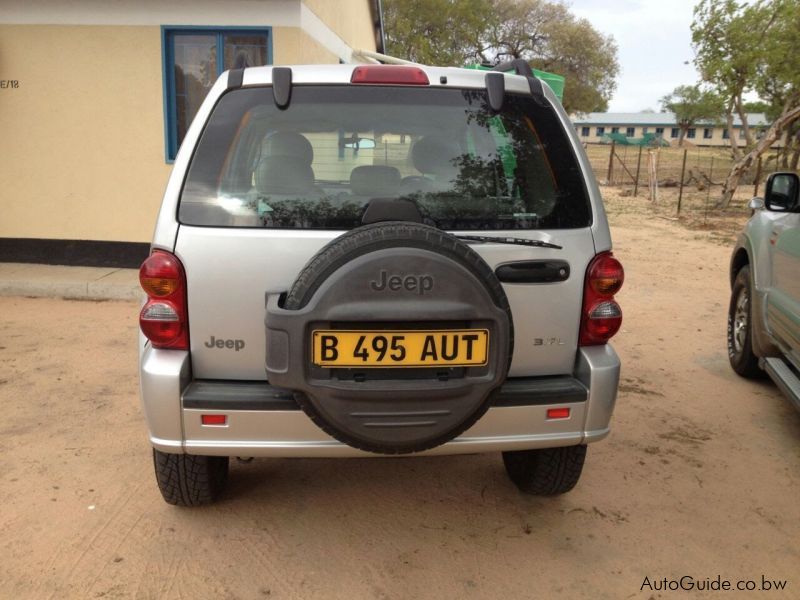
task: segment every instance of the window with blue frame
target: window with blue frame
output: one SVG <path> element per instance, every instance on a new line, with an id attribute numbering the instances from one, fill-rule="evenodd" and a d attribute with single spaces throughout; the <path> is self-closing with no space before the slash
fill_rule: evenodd
<path id="1" fill-rule="evenodd" d="M 173 160 L 187 130 L 209 90 L 220 74 L 226 70 L 246 66 L 259 66 L 272 64 L 271 39 L 271 27 L 216 28 L 212 27 L 162 27 L 166 145 L 167 160 Z"/>

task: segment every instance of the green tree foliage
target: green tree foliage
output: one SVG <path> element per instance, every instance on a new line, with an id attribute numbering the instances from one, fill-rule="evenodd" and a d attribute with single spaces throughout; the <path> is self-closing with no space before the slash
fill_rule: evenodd
<path id="1" fill-rule="evenodd" d="M 743 107 L 743 94 L 752 88 L 756 74 L 759 44 L 753 42 L 755 37 L 762 38 L 766 32 L 764 22 L 766 9 L 763 2 L 745 6 L 734 0 L 702 0 L 695 8 L 692 35 L 696 58 L 695 62 L 703 80 L 714 86 L 725 100 L 729 134 L 734 155 L 737 159 L 741 155 L 733 131 L 733 115 L 736 111 L 740 117 L 748 145 L 752 145 L 753 141 Z"/>
<path id="2" fill-rule="evenodd" d="M 746 113 L 768 113 L 771 109 L 770 104 L 761 100 L 756 101 L 747 101 L 743 102 L 743 108 Z"/>
<path id="3" fill-rule="evenodd" d="M 384 25 L 387 51 L 390 55 L 425 64 L 455 66 L 464 64 L 477 54 L 480 37 L 486 26 L 486 17 L 493 9 L 491 0 L 385 0 L 383 4 Z"/>
<path id="4" fill-rule="evenodd" d="M 564 107 L 571 112 L 604 111 L 613 93 L 619 69 L 616 45 L 612 37 L 606 36 L 594 29 L 588 21 L 576 18 L 563 3 L 543 0 L 385 0 L 384 9 L 387 49 L 390 54 L 418 62 L 458 66 L 475 62 L 497 62 L 518 58 L 526 59 L 533 67 L 566 76 Z"/>
<path id="5" fill-rule="evenodd" d="M 661 103 L 665 110 L 675 113 L 676 121 L 680 128 L 679 145 L 683 145 L 684 138 L 687 130 L 703 120 L 717 121 L 724 113 L 725 108 L 721 99 L 715 92 L 703 89 L 698 85 L 685 85 L 676 87 L 672 93 L 662 98 Z"/>

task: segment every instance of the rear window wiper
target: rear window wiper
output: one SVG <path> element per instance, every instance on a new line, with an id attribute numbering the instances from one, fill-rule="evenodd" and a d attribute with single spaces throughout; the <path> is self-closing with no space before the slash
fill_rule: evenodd
<path id="1" fill-rule="evenodd" d="M 510 237 L 496 237 L 488 236 L 466 235 L 455 235 L 456 238 L 469 242 L 486 243 L 492 243 L 516 245 L 521 245 L 535 247 L 559 249 L 564 249 L 559 245 L 544 241 Z"/>

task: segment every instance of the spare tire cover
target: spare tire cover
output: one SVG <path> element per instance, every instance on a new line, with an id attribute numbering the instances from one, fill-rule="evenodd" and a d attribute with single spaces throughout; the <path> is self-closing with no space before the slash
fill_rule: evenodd
<path id="1" fill-rule="evenodd" d="M 341 442 L 360 449 L 387 455 L 422 451 L 452 440 L 476 422 L 489 407 L 492 391 L 505 381 L 513 349 L 513 326 L 507 297 L 491 268 L 474 250 L 453 236 L 430 226 L 406 222 L 385 222 L 359 227 L 333 240 L 312 257 L 298 277 L 281 306 L 275 301 L 267 305 L 267 372 L 270 384 L 294 390 L 299 405 L 320 428 Z M 489 332 L 486 364 L 465 367 L 369 368 L 324 368 L 312 363 L 312 332 L 331 329 L 400 331 L 409 330 L 485 329 Z"/>

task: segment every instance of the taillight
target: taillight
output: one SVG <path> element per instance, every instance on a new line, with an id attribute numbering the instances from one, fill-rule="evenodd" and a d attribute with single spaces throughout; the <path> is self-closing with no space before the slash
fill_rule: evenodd
<path id="1" fill-rule="evenodd" d="M 180 261 L 173 255 L 164 251 L 156 250 L 141 264 L 139 276 L 141 286 L 147 294 L 148 299 L 140 313 L 139 321 L 141 330 L 155 348 L 187 350 L 189 345 L 185 273 Z"/>
<path id="2" fill-rule="evenodd" d="M 353 72 L 351 78 L 351 84 L 371 84 L 394 85 L 429 85 L 429 80 L 425 72 L 418 67 L 409 66 L 387 65 L 369 65 L 356 67 Z"/>
<path id="3" fill-rule="evenodd" d="M 614 299 L 614 295 L 620 290 L 624 281 L 624 271 L 620 262 L 614 258 L 612 252 L 604 252 L 596 256 L 589 265 L 587 269 L 585 284 L 580 335 L 580 346 L 603 345 L 618 332 L 622 321 L 622 312 L 620 307 Z"/>

